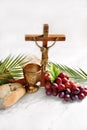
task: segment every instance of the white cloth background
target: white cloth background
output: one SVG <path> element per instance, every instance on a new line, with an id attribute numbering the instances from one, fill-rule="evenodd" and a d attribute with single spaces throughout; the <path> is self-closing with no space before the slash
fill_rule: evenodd
<path id="1" fill-rule="evenodd" d="M 24 39 L 25 34 L 32 34 L 36 33 L 41 34 L 43 33 L 43 24 L 48 23 L 49 25 L 49 33 L 66 34 L 66 42 L 57 42 L 55 46 L 49 50 L 49 60 L 59 63 L 62 63 L 67 65 L 80 67 L 87 71 L 87 66 L 86 68 L 87 60 L 87 5 L 87 0 L 0 0 L 0 59 L 4 58 L 10 54 L 16 55 L 17 54 L 23 53 L 27 54 L 36 55 L 40 58 L 41 54 L 39 49 L 35 45 L 33 42 L 26 42 Z M 47 97 L 44 92 L 43 88 L 36 93 L 32 95 L 28 94 L 12 107 L 8 109 L 0 111 L 0 130 L 59 130 L 87 130 L 87 97 L 81 102 L 69 103 L 65 103 L 60 100 L 56 97 Z"/>

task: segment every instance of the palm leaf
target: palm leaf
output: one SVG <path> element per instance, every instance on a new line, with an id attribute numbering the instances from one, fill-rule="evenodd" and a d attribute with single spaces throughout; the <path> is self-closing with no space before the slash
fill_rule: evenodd
<path id="1" fill-rule="evenodd" d="M 8 57 L 3 60 L 1 60 L 0 65 L 0 84 L 7 82 L 9 79 L 17 79 L 23 77 L 23 72 L 22 68 L 25 64 L 29 62 L 30 61 L 25 60 L 26 58 L 27 57 L 23 55 L 19 55 L 15 57 L 10 55 Z"/>
<path id="2" fill-rule="evenodd" d="M 85 72 L 80 68 L 77 69 L 68 67 L 68 66 L 60 64 L 56 64 L 51 62 L 48 63 L 48 69 L 51 65 L 52 64 L 56 65 L 56 68 L 57 66 L 60 70 L 60 71 L 65 73 L 69 75 L 71 79 L 77 82 L 87 83 L 87 73 Z"/>

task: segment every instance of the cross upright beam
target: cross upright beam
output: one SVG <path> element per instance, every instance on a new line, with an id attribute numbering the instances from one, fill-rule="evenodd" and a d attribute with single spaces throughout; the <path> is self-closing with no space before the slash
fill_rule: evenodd
<path id="1" fill-rule="evenodd" d="M 35 41 L 38 46 L 40 49 L 42 53 L 41 66 L 42 67 L 41 74 L 41 86 L 44 86 L 45 85 L 44 76 L 46 70 L 46 66 L 48 62 L 48 49 L 53 46 L 48 46 L 48 42 L 51 41 L 55 41 L 53 42 L 60 41 L 65 41 L 65 35 L 63 34 L 48 34 L 49 32 L 49 28 L 48 24 L 44 24 L 43 29 L 43 34 L 42 35 L 36 34 L 28 35 L 30 34 L 25 35 L 25 40 L 28 41 Z M 39 46 L 37 42 L 38 41 L 42 41 L 43 42 L 42 46 Z"/>

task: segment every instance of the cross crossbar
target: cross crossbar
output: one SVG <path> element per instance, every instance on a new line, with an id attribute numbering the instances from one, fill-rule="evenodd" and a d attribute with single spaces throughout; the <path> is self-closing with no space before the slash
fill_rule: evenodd
<path id="1" fill-rule="evenodd" d="M 46 41 L 44 40 L 49 41 L 56 41 L 54 40 L 59 41 L 64 41 L 65 39 L 65 35 L 61 34 L 55 35 L 57 34 L 49 34 L 48 37 L 42 37 L 45 35 L 37 35 L 33 34 L 31 35 L 25 35 L 25 40 L 28 41 L 34 41 L 34 39 L 35 37 L 36 41 Z M 55 39 L 58 38 L 57 40 Z"/>

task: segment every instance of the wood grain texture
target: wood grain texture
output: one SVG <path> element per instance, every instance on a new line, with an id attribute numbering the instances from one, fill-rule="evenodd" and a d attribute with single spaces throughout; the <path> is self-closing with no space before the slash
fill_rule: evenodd
<path id="1" fill-rule="evenodd" d="M 57 41 L 65 41 L 66 39 L 64 34 L 49 34 L 48 37 L 44 37 L 44 35 L 39 35 L 31 34 L 33 35 L 26 34 L 25 36 L 25 40 L 28 41 L 34 41 L 34 37 L 36 40 L 37 41 L 55 41 L 56 39 L 57 38 L 58 38 Z"/>

